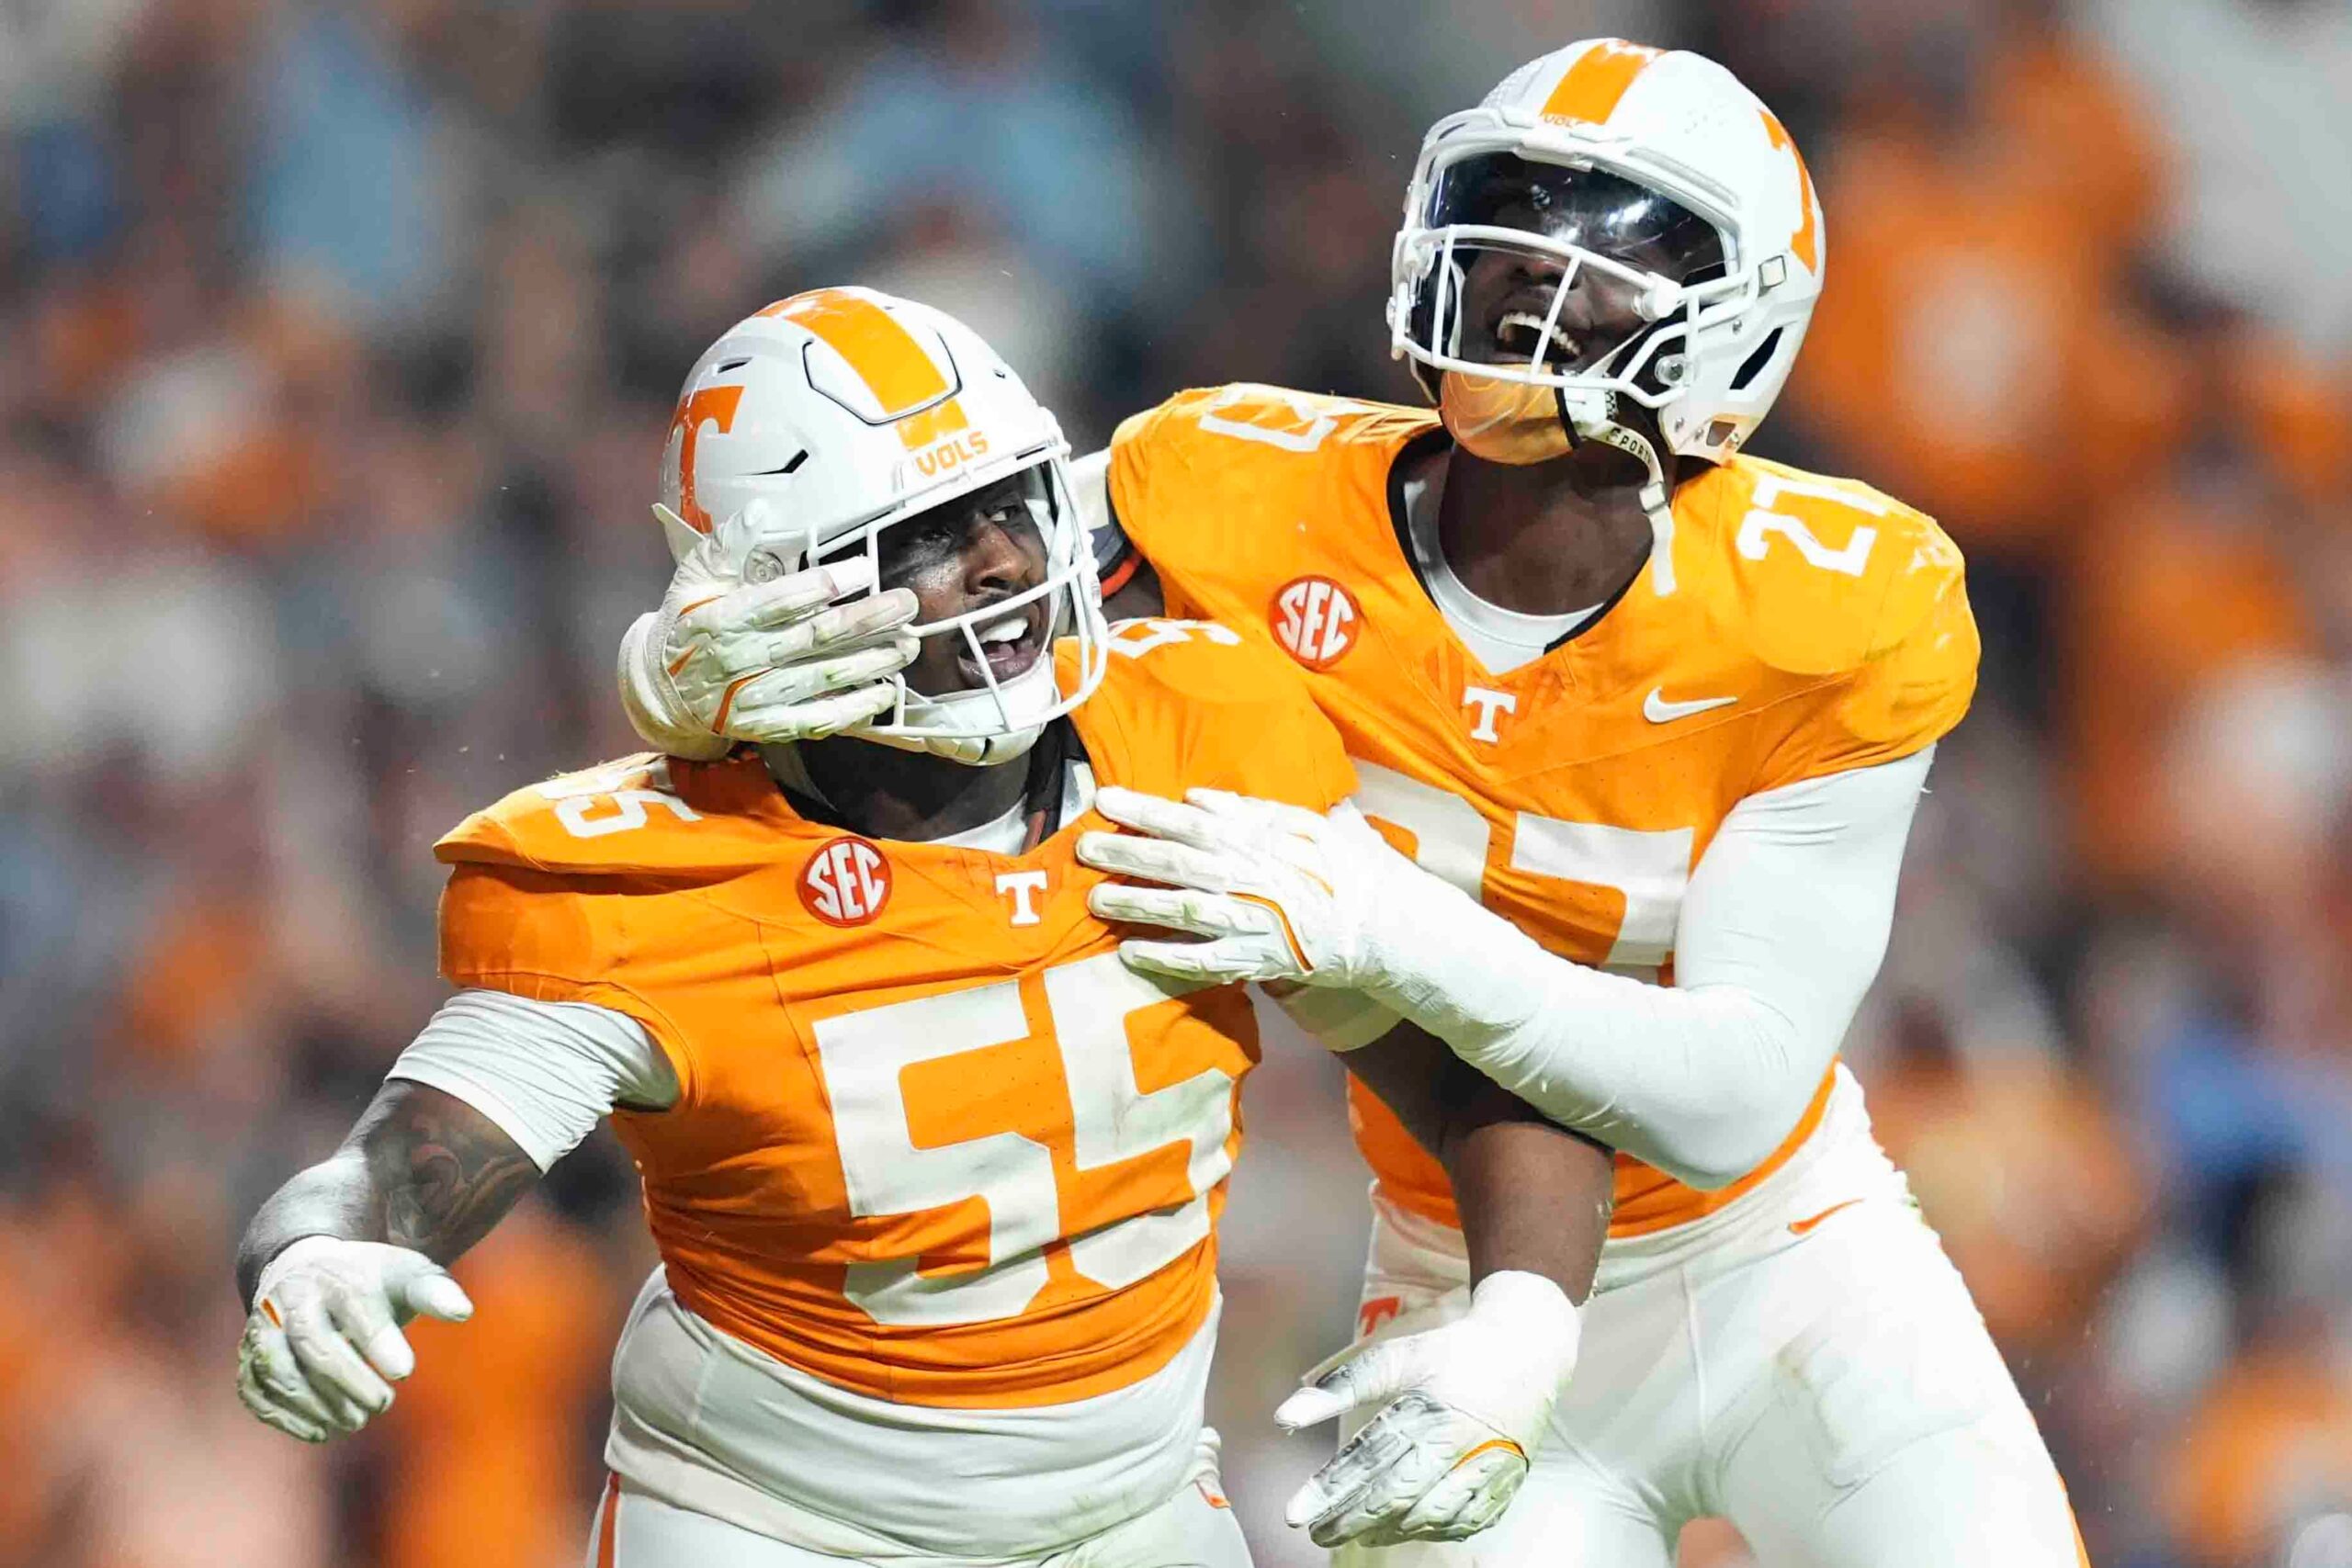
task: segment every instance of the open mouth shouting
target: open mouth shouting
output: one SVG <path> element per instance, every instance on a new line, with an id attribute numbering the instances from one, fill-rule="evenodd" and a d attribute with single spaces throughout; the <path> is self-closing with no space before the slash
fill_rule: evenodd
<path id="1" fill-rule="evenodd" d="M 1045 650 L 1048 602 L 1041 599 L 978 625 L 974 633 L 985 660 L 985 674 L 980 660 L 974 657 L 969 639 L 960 639 L 956 658 L 956 668 L 970 688 L 985 687 L 989 678 L 1001 684 L 1030 671 Z"/>
<path id="2" fill-rule="evenodd" d="M 1499 363 L 1537 364 L 1544 369 L 1561 373 L 1575 369 L 1582 357 L 1581 345 L 1556 323 L 1547 325 L 1545 315 L 1533 310 L 1515 309 L 1501 313 L 1491 333 Z"/>

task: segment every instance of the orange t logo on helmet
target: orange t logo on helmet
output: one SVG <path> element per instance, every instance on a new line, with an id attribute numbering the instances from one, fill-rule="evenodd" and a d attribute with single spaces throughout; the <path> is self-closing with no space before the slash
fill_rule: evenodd
<path id="1" fill-rule="evenodd" d="M 679 446 L 680 479 L 680 516 L 699 533 L 709 534 L 713 526 L 711 519 L 695 500 L 695 449 L 704 423 L 714 423 L 722 434 L 730 430 L 744 390 L 741 385 L 723 385 L 703 388 L 682 400 L 670 427 L 673 437 L 684 433 Z"/>
<path id="2" fill-rule="evenodd" d="M 1796 166 L 1803 213 L 1802 223 L 1792 243 L 1792 251 L 1807 268 L 1819 272 L 1817 200 L 1806 164 L 1782 124 L 1769 108 L 1759 108 L 1771 146 L 1788 151 Z"/>

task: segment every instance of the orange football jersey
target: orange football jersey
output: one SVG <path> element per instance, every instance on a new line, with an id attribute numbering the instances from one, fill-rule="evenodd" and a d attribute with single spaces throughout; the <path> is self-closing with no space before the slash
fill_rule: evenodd
<path id="1" fill-rule="evenodd" d="M 644 756 L 523 790 L 462 823 L 435 851 L 454 869 L 442 903 L 442 971 L 453 984 L 612 1008 L 639 1021 L 672 1061 L 682 1092 L 674 1108 L 614 1116 L 643 1178 L 645 1208 L 675 1296 L 708 1322 L 793 1366 L 859 1393 L 906 1403 L 969 1408 L 1055 1404 L 1128 1385 L 1163 1366 L 1199 1329 L 1214 1301 L 1215 1224 L 1239 1136 L 1238 1085 L 1258 1055 L 1251 1009 L 1240 986 L 1194 989 L 1135 975 L 1116 956 L 1117 933 L 1084 907 L 1099 874 L 1074 860 L 1079 832 L 1109 825 L 1091 810 L 1018 857 L 938 844 L 868 840 L 797 816 L 756 754 L 705 765 Z M 1354 784 L 1339 739 L 1284 663 L 1225 628 L 1148 619 L 1115 628 L 1106 679 L 1072 717 L 1095 780 L 1167 795 L 1208 784 L 1328 809 Z"/>
<path id="2" fill-rule="evenodd" d="M 1361 804 L 1416 858 L 1566 957 L 1669 983 L 1679 909 L 1690 874 L 1729 810 L 1747 795 L 1917 752 L 1959 722 L 1973 694 L 1978 649 L 1957 549 L 1929 519 L 1866 487 L 1743 457 L 1687 479 L 1674 497 L 1671 548 L 1647 563 L 1618 604 L 1540 659 L 1504 675 L 1487 671 L 1453 635 L 1415 576 L 1400 536 L 1404 454 L 1447 438 L 1428 412 L 1244 385 L 1185 393 L 1119 427 L 1108 479 L 1115 519 L 1160 575 L 1170 614 L 1205 615 L 1264 637 L 1298 664 L 1359 768 Z M 1810 1135 L 1826 1104 L 1835 1071 L 1776 1156 L 1739 1185 L 1702 1194 L 1621 1154 L 1612 1235 L 1641 1235 L 1699 1217 L 1761 1179 Z M 1351 1080 L 1358 1142 L 1388 1197 L 1425 1217 L 1458 1224 L 1443 1174 L 1374 1098 Z"/>

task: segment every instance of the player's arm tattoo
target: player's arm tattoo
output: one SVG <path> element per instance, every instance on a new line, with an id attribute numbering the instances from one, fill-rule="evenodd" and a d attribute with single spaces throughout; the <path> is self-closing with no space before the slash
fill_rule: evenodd
<path id="1" fill-rule="evenodd" d="M 414 1248 L 445 1264 L 481 1240 L 529 1189 L 539 1174 L 536 1164 L 500 1127 L 460 1100 L 424 1086 L 396 1082 L 379 1095 L 349 1140 L 366 1158 L 371 1196 L 381 1205 L 379 1239 Z"/>
<path id="2" fill-rule="evenodd" d="M 539 1179 L 538 1167 L 502 1129 L 469 1105 L 438 1089 L 396 1078 L 384 1085 L 335 1154 L 291 1178 L 258 1211 L 239 1248 L 238 1275 L 243 1298 L 249 1301 L 261 1271 L 278 1250 L 305 1235 L 325 1235 L 408 1247 L 447 1264 L 481 1239 Z"/>

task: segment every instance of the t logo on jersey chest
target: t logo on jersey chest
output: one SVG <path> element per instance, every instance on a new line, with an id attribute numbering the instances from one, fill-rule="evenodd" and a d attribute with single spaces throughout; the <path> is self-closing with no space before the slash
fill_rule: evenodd
<path id="1" fill-rule="evenodd" d="M 1475 711 L 1476 716 L 1470 732 L 1472 739 L 1490 744 L 1498 741 L 1497 715 L 1515 712 L 1516 699 L 1513 694 L 1474 686 L 1465 686 L 1463 697 L 1463 706 Z"/>
<path id="2" fill-rule="evenodd" d="M 1356 643 L 1360 620 L 1359 609 L 1344 587 L 1329 577 L 1312 574 L 1292 580 L 1276 592 L 1270 611 L 1271 627 L 1278 642 L 1303 666 L 1319 672 L 1336 664 Z"/>
<path id="3" fill-rule="evenodd" d="M 803 908 L 819 920 L 834 927 L 852 927 L 873 921 L 888 905 L 892 886 L 891 866 L 876 845 L 851 835 L 829 840 L 811 855 L 797 883 Z"/>
<path id="4" fill-rule="evenodd" d="M 1035 904 L 1035 897 L 1045 891 L 1048 883 L 1048 873 L 1040 868 L 1000 873 L 995 878 L 996 891 L 1010 901 L 1010 924 L 1016 927 L 1034 926 L 1040 923 L 1041 917 Z"/>

